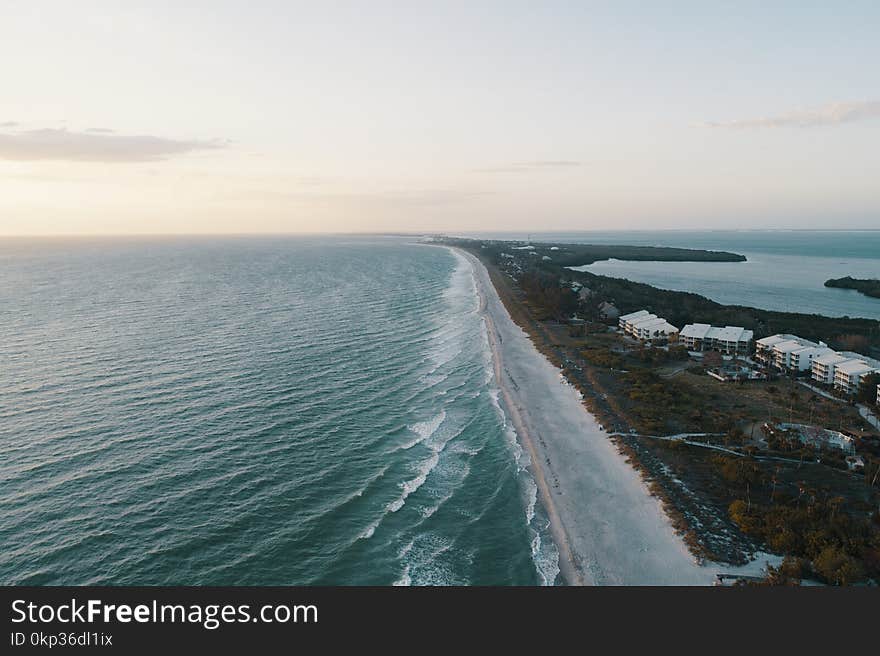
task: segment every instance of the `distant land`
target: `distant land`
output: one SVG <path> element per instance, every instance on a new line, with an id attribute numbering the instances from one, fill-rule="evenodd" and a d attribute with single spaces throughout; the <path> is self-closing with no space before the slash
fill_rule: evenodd
<path id="1" fill-rule="evenodd" d="M 561 243 L 552 247 L 552 259 L 555 265 L 564 267 L 588 265 L 600 261 L 613 259 L 629 261 L 688 262 L 744 262 L 748 259 L 743 255 L 730 252 L 660 246 L 611 245 Z M 533 250 L 537 247 L 530 244 L 505 241 L 493 241 L 485 240 L 486 244 L 499 247 L 505 247 L 511 250 Z M 546 250 L 548 245 L 540 244 L 541 250 Z M 463 243 L 473 242 L 469 239 L 461 239 Z M 456 239 L 443 238 L 452 241 Z"/>
<path id="2" fill-rule="evenodd" d="M 875 298 L 880 298 L 880 280 L 876 279 L 858 279 L 848 276 L 841 278 L 828 280 L 824 283 L 825 287 L 849 289 L 858 291 L 864 295 Z"/>

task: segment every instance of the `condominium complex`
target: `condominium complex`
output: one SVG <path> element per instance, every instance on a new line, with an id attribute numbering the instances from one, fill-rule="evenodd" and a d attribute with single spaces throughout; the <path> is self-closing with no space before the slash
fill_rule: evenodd
<path id="1" fill-rule="evenodd" d="M 756 341 L 756 360 L 767 366 L 772 366 L 784 371 L 811 371 L 814 360 L 834 352 L 823 343 L 815 343 L 790 334 L 776 334 Z"/>
<path id="2" fill-rule="evenodd" d="M 664 319 L 645 310 L 641 310 L 618 317 L 619 326 L 626 333 L 637 339 L 644 341 L 655 339 L 667 339 L 674 338 L 678 333 L 678 329 Z"/>
<path id="3" fill-rule="evenodd" d="M 715 327 L 708 324 L 697 323 L 685 325 L 679 336 L 680 342 L 691 351 L 717 350 L 730 355 L 748 353 L 753 336 L 753 331 L 738 327 L 729 326 L 723 327 Z"/>
<path id="4" fill-rule="evenodd" d="M 814 359 L 811 373 L 814 381 L 829 385 L 833 385 L 837 366 L 843 363 L 864 358 L 862 355 L 850 352 L 837 352 L 833 351 L 824 355 Z"/>
<path id="5" fill-rule="evenodd" d="M 869 358 L 862 357 L 862 359 L 854 359 L 838 364 L 835 368 L 834 379 L 833 384 L 835 388 L 849 394 L 853 394 L 858 391 L 864 379 L 868 376 L 874 373 L 880 373 L 880 362 Z"/>
<path id="6" fill-rule="evenodd" d="M 629 327 L 635 322 L 649 316 L 657 316 L 653 315 L 646 310 L 640 310 L 638 311 L 623 315 L 619 317 L 618 322 L 619 327 L 626 332 L 630 332 Z"/>
<path id="7" fill-rule="evenodd" d="M 855 393 L 869 374 L 880 373 L 880 361 L 852 352 L 836 352 L 822 343 L 817 344 L 791 335 L 776 335 L 756 341 L 756 359 L 767 365 L 788 371 L 810 371 L 813 381 L 832 386 L 841 391 L 850 394 Z"/>
<path id="8" fill-rule="evenodd" d="M 868 357 L 858 353 L 846 351 L 842 352 L 836 352 L 832 352 L 814 360 L 812 371 L 812 380 L 829 385 L 833 385 L 836 389 L 850 394 L 856 392 L 861 385 L 865 377 L 873 373 L 880 373 L 880 361 Z"/>

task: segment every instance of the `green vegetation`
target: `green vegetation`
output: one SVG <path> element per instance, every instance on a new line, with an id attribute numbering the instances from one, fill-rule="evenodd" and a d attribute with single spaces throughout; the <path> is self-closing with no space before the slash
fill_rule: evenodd
<path id="1" fill-rule="evenodd" d="M 590 305 L 596 313 L 600 301 L 612 302 L 622 314 L 645 308 L 679 327 L 697 321 L 714 325 L 734 325 L 753 330 L 757 339 L 778 333 L 790 333 L 815 341 L 824 341 L 837 350 L 848 350 L 872 355 L 872 349 L 880 350 L 880 322 L 870 319 L 839 317 L 772 311 L 744 306 L 722 305 L 698 294 L 660 289 L 642 283 L 584 272 L 571 271 L 568 267 L 610 258 L 630 260 L 681 261 L 738 261 L 746 259 L 734 253 L 653 247 L 607 246 L 557 244 L 558 251 L 548 251 L 549 244 L 535 246 L 542 256 L 529 255 L 529 251 L 515 250 L 516 244 L 511 242 L 447 239 L 446 243 L 471 249 L 503 270 L 515 265 L 519 278 L 540 274 L 542 290 L 553 290 L 552 277 L 561 282 L 576 281 L 591 289 Z M 551 317 L 560 314 L 555 300 L 542 301 L 534 292 L 530 297 L 530 302 L 550 307 Z M 514 255 L 514 261 L 501 254 Z M 553 258 L 548 261 L 542 259 L 544 255 Z"/>
<path id="2" fill-rule="evenodd" d="M 823 286 L 834 288 L 839 288 L 856 290 L 865 295 L 876 298 L 880 298 L 880 279 L 858 279 L 848 276 L 838 279 L 830 279 L 825 282 Z"/>
<path id="3" fill-rule="evenodd" d="M 591 289 L 595 298 L 600 298 L 614 303 L 621 313 L 645 309 L 665 318 L 678 327 L 697 321 L 714 325 L 735 325 L 754 330 L 756 339 L 778 333 L 790 333 L 816 341 L 823 341 L 840 350 L 851 350 L 868 354 L 871 348 L 880 348 L 880 324 L 877 320 L 844 317 L 836 318 L 814 315 L 771 311 L 743 306 L 723 305 L 693 293 L 663 290 L 641 283 L 583 272 L 558 271 L 557 275 L 578 281 Z"/>
<path id="4" fill-rule="evenodd" d="M 570 288 L 560 286 L 558 277 L 547 272 L 538 270 L 530 270 L 522 275 L 519 281 L 519 285 L 532 305 L 540 308 L 557 320 L 562 320 L 572 315 L 578 309 L 578 301 L 577 297 Z"/>
<path id="5" fill-rule="evenodd" d="M 754 549 L 764 548 L 787 556 L 781 566 L 769 569 L 766 585 L 787 585 L 810 577 L 841 586 L 880 576 L 880 518 L 878 512 L 880 473 L 880 435 L 870 429 L 853 404 L 822 396 L 786 377 L 763 381 L 720 382 L 704 374 L 712 364 L 710 354 L 701 361 L 691 360 L 683 346 L 640 345 L 610 329 L 600 307 L 612 302 L 621 314 L 645 308 L 679 326 L 695 322 L 743 326 L 754 331 L 756 338 L 777 333 L 792 333 L 842 349 L 869 354 L 880 345 L 880 322 L 866 319 L 836 318 L 722 305 L 695 294 L 662 290 L 647 285 L 564 268 L 585 253 L 539 246 L 536 250 L 516 250 L 510 242 L 458 241 L 489 263 L 491 276 L 513 318 L 531 335 L 539 349 L 565 371 L 566 376 L 583 394 L 585 404 L 645 478 L 696 556 L 742 563 Z M 861 462 L 847 461 L 845 452 L 805 445 L 795 433 L 763 430 L 764 423 L 788 422 L 823 426 L 856 435 Z M 879 375 L 868 378 L 855 400 L 874 402 Z M 707 433 L 686 442 L 652 439 L 681 433 Z M 569 324 L 566 320 L 575 313 L 587 323 Z M 719 456 L 719 449 L 738 454 Z"/>
<path id="6" fill-rule="evenodd" d="M 872 373 L 864 377 L 854 399 L 859 402 L 873 404 L 877 403 L 878 397 L 877 389 L 880 384 L 880 374 L 876 373 Z"/>
<path id="7" fill-rule="evenodd" d="M 542 253 L 551 255 L 555 266 L 562 267 L 587 265 L 603 260 L 614 259 L 634 261 L 705 262 L 736 262 L 747 261 L 745 256 L 729 252 L 667 247 L 618 245 L 562 244 L 548 244 L 535 245 Z M 473 248 L 478 245 L 484 247 L 483 252 L 496 260 L 502 252 L 516 252 L 521 245 L 515 242 L 495 241 L 480 241 L 476 240 L 445 238 L 446 243 L 467 248 Z M 550 251 L 551 246 L 557 250 Z"/>
<path id="8" fill-rule="evenodd" d="M 564 244 L 557 246 L 560 250 L 554 252 L 553 261 L 557 266 L 580 266 L 594 263 L 598 261 L 612 259 L 631 261 L 701 262 L 739 262 L 746 261 L 746 256 L 727 252 L 664 247 L 612 245 L 592 245 Z"/>
<path id="9" fill-rule="evenodd" d="M 808 561 L 814 575 L 827 583 L 835 585 L 849 585 L 867 577 L 876 578 L 880 575 L 880 521 L 876 512 L 869 515 L 849 502 L 842 496 L 830 496 L 827 491 L 814 489 L 802 484 L 794 495 L 779 486 L 774 476 L 767 477 L 754 463 L 724 457 L 720 471 L 730 485 L 735 486 L 739 498 L 731 503 L 729 509 L 730 517 L 743 532 L 762 541 L 774 551 Z"/>

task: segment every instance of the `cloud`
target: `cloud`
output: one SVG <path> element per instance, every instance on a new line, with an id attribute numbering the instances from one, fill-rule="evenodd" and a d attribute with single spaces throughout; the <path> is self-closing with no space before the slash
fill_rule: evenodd
<path id="1" fill-rule="evenodd" d="M 794 111 L 773 117 L 734 120 L 723 122 L 708 122 L 700 124 L 701 127 L 736 129 L 794 127 L 814 127 L 836 125 L 875 118 L 880 118 L 880 101 L 864 101 L 862 102 L 837 102 L 815 109 Z"/>
<path id="2" fill-rule="evenodd" d="M 581 162 L 569 160 L 540 160 L 536 161 L 519 162 L 504 166 L 490 168 L 478 169 L 479 172 L 492 173 L 520 173 L 541 170 L 549 170 L 573 168 L 582 166 Z"/>
<path id="3" fill-rule="evenodd" d="M 302 192 L 283 190 L 253 190 L 232 195 L 249 200 L 255 199 L 315 205 L 353 205 L 359 207 L 372 206 L 386 208 L 436 207 L 454 205 L 476 201 L 495 195 L 493 191 L 474 189 L 446 188 L 404 189 L 365 191 L 350 191 Z"/>
<path id="4" fill-rule="evenodd" d="M 139 162 L 163 160 L 173 156 L 200 150 L 223 148 L 224 144 L 214 141 L 176 140 L 146 135 L 118 135 L 105 132 L 96 133 L 92 131 L 77 132 L 64 129 L 39 129 L 12 133 L 0 133 L 0 159 L 24 161 L 49 160 L 106 162 Z"/>

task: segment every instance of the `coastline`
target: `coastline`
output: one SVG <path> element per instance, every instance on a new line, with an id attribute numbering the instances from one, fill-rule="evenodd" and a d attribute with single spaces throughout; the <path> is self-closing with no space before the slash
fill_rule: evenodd
<path id="1" fill-rule="evenodd" d="M 559 552 L 560 577 L 569 585 L 617 584 L 624 585 L 709 585 L 715 580 L 715 570 L 696 561 L 662 509 L 661 502 L 651 495 L 639 473 L 631 467 L 585 407 L 575 388 L 564 380 L 559 369 L 550 363 L 508 313 L 482 261 L 464 249 L 455 249 L 470 263 L 480 299 L 480 310 L 486 325 L 496 378 L 505 410 L 531 460 L 531 471 L 550 522 L 550 531 Z"/>

